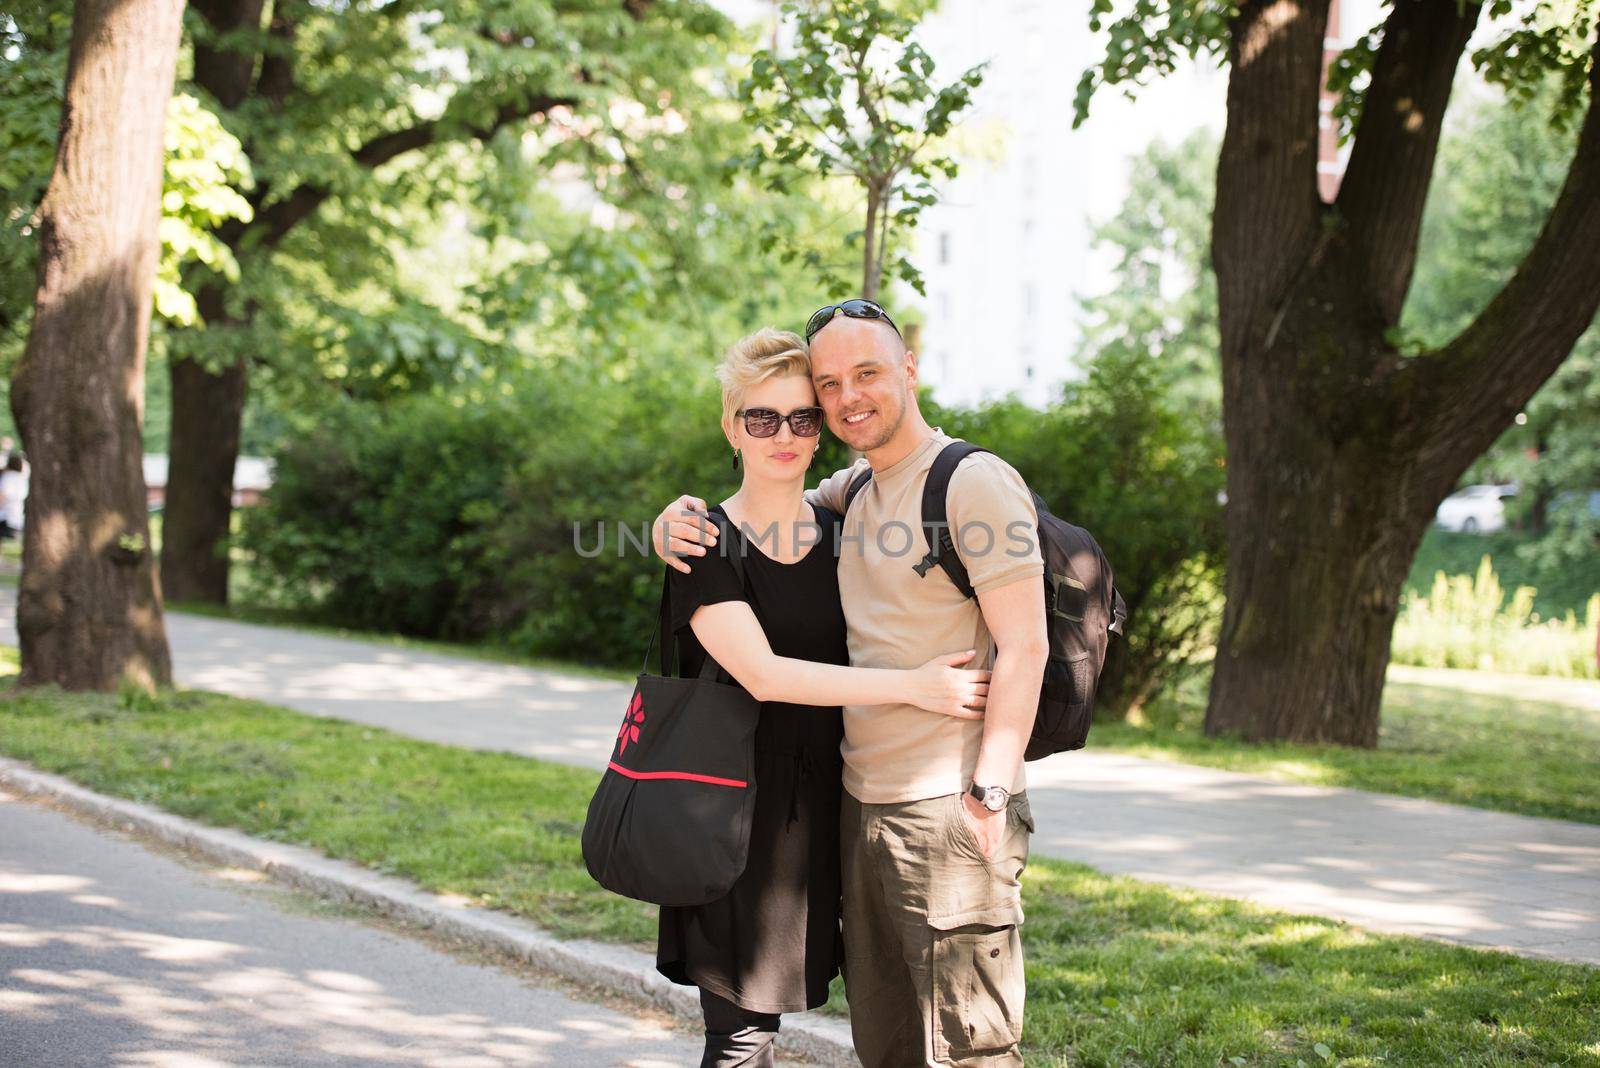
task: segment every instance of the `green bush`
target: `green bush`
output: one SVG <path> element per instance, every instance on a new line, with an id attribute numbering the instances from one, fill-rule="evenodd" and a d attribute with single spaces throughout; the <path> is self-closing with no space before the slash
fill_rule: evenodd
<path id="1" fill-rule="evenodd" d="M 947 432 L 985 446 L 1010 462 L 1058 516 L 1089 530 L 1104 549 L 1130 610 L 1126 638 L 1113 642 L 1097 698 L 1097 711 L 1110 718 L 1125 715 L 1183 677 L 1184 669 L 1212 647 L 1220 614 L 1224 534 L 1221 494 L 1225 482 L 1220 434 L 1175 403 L 1159 357 L 1107 349 L 1090 366 L 1086 379 L 1066 385 L 1061 399 L 1042 412 L 1011 399 L 972 410 L 934 409 L 928 415 Z"/>
<path id="2" fill-rule="evenodd" d="M 1562 617 L 1569 609 L 1581 617 L 1588 598 L 1600 590 L 1600 549 L 1591 540 L 1586 551 L 1552 552 L 1552 536 L 1535 537 L 1523 532 L 1509 531 L 1492 534 L 1471 534 L 1432 529 L 1426 534 L 1418 550 L 1405 588 L 1419 594 L 1431 591 L 1436 572 L 1471 579 L 1483 557 L 1488 556 L 1503 586 L 1510 588 L 1525 586 L 1536 588 L 1533 610 L 1545 618 Z"/>
<path id="3" fill-rule="evenodd" d="M 1595 637 L 1600 624 L 1600 593 L 1590 597 L 1581 620 L 1571 609 L 1558 618 L 1542 619 L 1534 609 L 1535 589 L 1518 586 L 1509 602 L 1486 554 L 1473 578 L 1436 572 L 1430 593 L 1407 592 L 1402 601 L 1402 611 L 1395 628 L 1391 658 L 1394 663 L 1581 678 L 1600 678 L 1596 662 Z"/>
<path id="4" fill-rule="evenodd" d="M 314 434 L 288 444 L 276 455 L 275 485 L 263 505 L 248 511 L 239 544 L 251 557 L 252 599 L 331 624 L 453 640 L 489 640 L 525 653 L 609 666 L 635 667 L 648 638 L 663 568 L 648 552 L 648 525 L 663 505 L 686 491 L 716 502 L 739 484 L 719 425 L 720 396 L 708 363 L 689 372 L 656 365 L 619 377 L 603 370 L 567 364 L 530 373 L 503 388 L 464 398 L 423 396 L 345 407 Z M 824 475 L 847 458 L 841 445 L 827 436 L 812 469 Z"/>
<path id="5" fill-rule="evenodd" d="M 495 573 L 485 566 L 484 531 L 498 513 L 502 487 L 521 447 L 523 414 L 504 402 L 457 403 L 444 397 L 415 396 L 386 405 L 352 403 L 330 410 L 314 432 L 286 441 L 275 456 L 274 484 L 264 503 L 243 513 L 239 544 L 251 558 L 249 598 L 341 625 L 432 637 L 475 638 L 483 636 L 497 594 Z"/>
<path id="6" fill-rule="evenodd" d="M 456 640 L 489 640 L 529 654 L 621 667 L 638 665 L 651 627 L 663 568 L 648 552 L 648 524 L 663 505 L 685 491 L 716 502 L 739 484 L 718 421 L 721 401 L 708 363 L 703 371 L 641 364 L 625 376 L 572 364 L 543 369 L 502 387 L 463 397 L 420 396 L 340 407 L 312 434 L 288 443 L 276 456 L 275 484 L 265 503 L 246 512 L 239 543 L 251 558 L 252 599 L 337 625 Z M 1116 643 L 1102 687 L 1104 708 L 1118 711 L 1148 698 L 1213 638 L 1222 537 L 1220 445 L 1168 401 L 1154 360 L 1106 357 L 1044 413 L 1010 400 L 971 411 L 929 411 L 945 430 L 983 444 L 1011 462 L 1061 515 L 1094 531 L 1112 561 L 1132 615 L 1127 641 Z M 812 482 L 848 461 L 841 443 L 826 434 L 812 472 Z"/>

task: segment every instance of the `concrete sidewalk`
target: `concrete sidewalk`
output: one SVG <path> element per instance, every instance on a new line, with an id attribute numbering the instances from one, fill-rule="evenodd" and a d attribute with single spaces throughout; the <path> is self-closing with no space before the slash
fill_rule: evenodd
<path id="1" fill-rule="evenodd" d="M 1091 749 L 1029 765 L 1030 797 L 1038 821 L 1035 854 L 1085 862 L 1105 871 L 1245 898 L 1285 910 L 1336 917 L 1376 930 L 1407 933 L 1600 965 L 1600 826 L 1525 817 L 1354 790 L 1289 784 L 1231 772 L 1098 752 Z M 419 738 L 601 768 L 609 755 L 630 685 L 203 617 L 170 614 L 167 621 L 179 681 L 184 685 L 242 695 L 313 713 L 377 725 Z M 14 589 L 0 589 L 0 634 L 13 634 Z"/>
<path id="2" fill-rule="evenodd" d="M 0 756 L 0 948 L 0 1052 L 33 1046 L 50 1054 L 1 1064 L 222 1064 L 237 1058 L 194 1058 L 248 1038 L 251 1064 L 543 1064 L 658 1068 L 699 1063 L 702 1049 L 698 994 L 657 974 L 653 955 L 622 945 L 556 938 L 533 922 L 306 849 L 195 822 L 137 802 L 96 793 L 66 779 Z M 783 1064 L 856 1065 L 846 1020 L 811 1012 L 786 1015 L 778 1042 Z M 284 916 L 256 902 L 222 900 L 223 883 L 235 889 L 265 881 L 435 935 L 432 946 L 369 930 L 347 916 L 306 923 L 306 903 L 273 897 Z M 654 1018 L 593 1004 L 597 990 L 613 992 Z M 337 971 L 337 991 L 371 994 L 359 1005 L 323 988 Z M 141 848 L 152 843 L 182 853 L 188 865 Z M 485 966 L 489 963 L 532 966 L 534 975 Z M 548 984 L 552 976 L 579 984 L 565 992 Z M 268 1051 L 293 1046 L 298 1051 L 280 1057 Z M 382 1047 L 394 1038 L 409 1040 L 397 1049 Z M 349 1056 L 357 1044 L 370 1056 Z"/>
<path id="3" fill-rule="evenodd" d="M 8 763 L 0 763 L 0 1037 L 0 1062 L 9 1065 L 290 1065 L 300 1068 L 463 1065 L 667 1068 L 699 1063 L 702 1042 L 660 1012 L 601 1006 L 538 975 L 492 967 L 344 914 L 268 882 L 258 868 L 199 863 L 145 848 L 144 842 L 8 793 Z"/>

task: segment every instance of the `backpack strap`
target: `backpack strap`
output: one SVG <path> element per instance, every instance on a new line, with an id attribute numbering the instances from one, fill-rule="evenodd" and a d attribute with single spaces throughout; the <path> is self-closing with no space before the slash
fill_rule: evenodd
<path id="1" fill-rule="evenodd" d="M 868 465 L 863 472 L 855 477 L 847 489 L 845 508 L 846 513 L 850 506 L 872 477 L 872 468 Z"/>
<path id="2" fill-rule="evenodd" d="M 930 546 L 928 553 L 912 568 L 923 578 L 935 564 L 940 566 L 964 597 L 970 599 L 975 596 L 967 571 L 956 550 L 954 537 L 949 529 L 947 498 L 949 484 L 957 467 L 971 454 L 989 451 L 966 441 L 954 441 L 943 447 L 931 466 L 923 492 L 922 503 L 923 532 Z"/>
<path id="3" fill-rule="evenodd" d="M 812 504 L 816 522 L 821 529 L 823 540 L 809 551 L 824 551 L 837 558 L 843 526 L 843 514 L 825 506 Z"/>

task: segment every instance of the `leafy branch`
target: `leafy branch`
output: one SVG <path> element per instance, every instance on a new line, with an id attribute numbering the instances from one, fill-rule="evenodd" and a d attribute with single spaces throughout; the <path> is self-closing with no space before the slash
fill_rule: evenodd
<path id="1" fill-rule="evenodd" d="M 739 95 L 759 135 L 750 153 L 733 161 L 759 175 L 773 192 L 790 192 L 810 178 L 848 177 L 865 195 L 864 227 L 851 237 L 861 242 L 861 293 L 875 300 L 882 286 L 888 246 L 915 227 L 923 210 L 937 201 L 935 181 L 956 176 L 956 160 L 938 149 L 982 81 L 984 65 L 974 66 L 946 85 L 935 83 L 933 58 L 912 38 L 926 5 L 873 0 L 809 0 L 784 4 L 782 15 L 792 50 L 764 49 L 753 56 L 750 75 L 739 85 Z M 921 277 L 905 258 L 892 265 L 896 275 L 921 292 Z M 788 261 L 800 254 L 791 248 L 783 253 Z"/>

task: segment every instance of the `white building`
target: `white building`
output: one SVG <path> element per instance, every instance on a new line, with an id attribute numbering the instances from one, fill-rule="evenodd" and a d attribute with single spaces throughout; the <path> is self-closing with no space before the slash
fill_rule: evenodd
<path id="1" fill-rule="evenodd" d="M 1042 403 L 1073 373 L 1080 335 L 1080 298 L 1109 289 L 1112 255 L 1092 248 L 1092 227 L 1119 210 L 1127 189 L 1129 161 L 1157 138 L 1175 144 L 1203 125 L 1221 133 L 1225 117 L 1227 69 L 1203 58 L 1127 97 L 1119 87 L 1101 87 L 1083 127 L 1071 127 L 1079 76 L 1104 53 L 1104 37 L 1088 32 L 1089 0 L 947 0 L 925 25 L 925 46 L 938 63 L 941 82 L 978 62 L 989 61 L 986 76 L 964 125 L 1003 128 L 1005 148 L 997 162 L 967 161 L 940 203 L 922 216 L 915 261 L 927 280 L 921 345 L 923 378 L 945 402 L 970 403 L 1013 392 L 1031 403 Z M 1344 25 L 1330 25 L 1330 47 L 1343 47 L 1371 26 L 1380 14 L 1378 0 L 1344 0 Z"/>
<path id="2" fill-rule="evenodd" d="M 1107 265 L 1091 251 L 1091 224 L 1116 212 L 1125 191 L 1128 159 L 1157 136 L 1179 141 L 1198 125 L 1221 123 L 1226 82 L 1221 70 L 1190 70 L 1144 89 L 1133 103 L 1114 90 L 1096 95 L 1087 124 L 1073 130 L 1073 104 L 1080 75 L 1100 55 L 1101 42 L 1089 33 L 1087 0 L 950 0 L 925 25 L 925 43 L 944 80 L 980 61 L 989 65 L 963 126 L 1000 139 L 1002 150 L 997 160 L 968 159 L 940 203 L 923 214 L 915 260 L 926 281 L 921 352 L 923 376 L 941 401 L 967 404 L 1013 391 L 1032 403 L 1042 402 L 1071 371 L 1078 344 L 1079 297 L 1104 289 Z"/>

